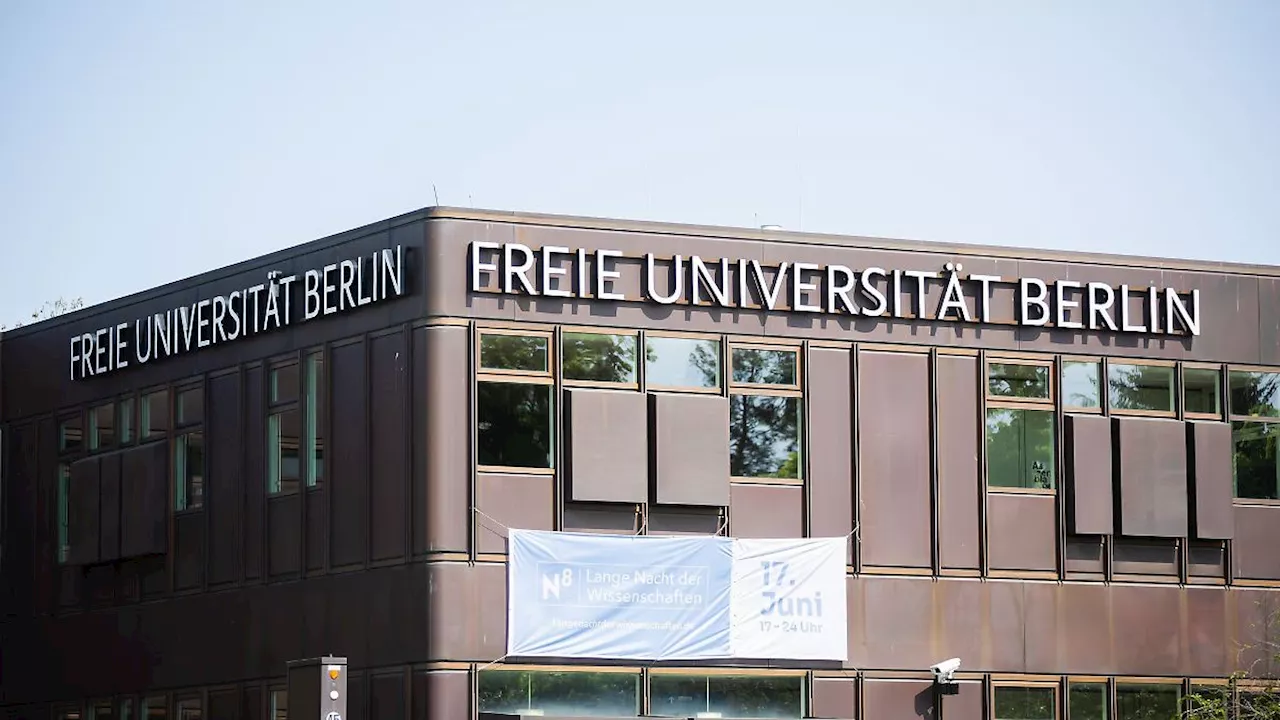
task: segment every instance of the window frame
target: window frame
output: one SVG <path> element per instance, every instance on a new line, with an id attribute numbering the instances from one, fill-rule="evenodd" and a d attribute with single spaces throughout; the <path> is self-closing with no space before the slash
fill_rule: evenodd
<path id="1" fill-rule="evenodd" d="M 137 443 L 144 443 L 159 440 L 170 437 L 173 433 L 176 398 L 176 392 L 170 386 L 158 386 L 144 389 L 138 393 L 137 424 Z M 150 400 L 154 395 L 164 394 L 163 403 L 164 415 L 160 429 L 151 433 L 148 422 L 147 432 L 144 432 L 143 418 L 145 414 L 150 421 Z"/>
<path id="2" fill-rule="evenodd" d="M 1053 698 L 1052 705 L 1054 715 L 1052 720 L 1061 720 L 1063 716 L 1063 706 L 1061 682 L 1057 680 L 1013 679 L 1002 679 L 998 676 L 994 676 L 989 684 L 989 690 L 988 701 L 991 712 L 990 717 L 994 720 L 998 717 L 996 713 L 996 690 L 1002 688 L 1007 688 L 1051 690 Z"/>
<path id="3" fill-rule="evenodd" d="M 563 386 L 570 388 L 595 388 L 641 390 L 644 381 L 646 358 L 644 333 L 635 329 L 627 329 L 571 326 L 560 326 L 558 354 L 561 363 L 560 374 Z M 564 339 L 564 335 L 602 335 L 620 337 L 631 337 L 636 344 L 635 372 L 636 380 L 628 382 L 571 379 L 563 373 Z"/>
<path id="4" fill-rule="evenodd" d="M 982 481 L 986 494 L 1023 494 L 1056 496 L 1062 480 L 1060 471 L 1062 447 L 1061 429 L 1062 421 L 1058 406 L 1059 363 L 1054 357 L 1016 353 L 988 353 L 983 362 L 981 415 L 978 422 L 981 428 L 982 458 Z M 991 410 L 1034 411 L 1049 412 L 1052 419 L 1053 457 L 1051 465 L 1053 488 L 1034 488 L 994 485 L 990 483 L 990 453 L 988 447 L 987 423 Z M 1048 368 L 1048 398 L 1033 398 L 992 395 L 990 385 L 990 368 L 992 364 L 1003 365 L 1024 365 L 1043 366 Z"/>
<path id="5" fill-rule="evenodd" d="M 1238 372 L 1268 374 L 1275 374 L 1280 375 L 1280 368 L 1248 365 L 1233 365 L 1226 365 L 1225 374 L 1227 393 L 1224 403 L 1229 421 L 1280 423 L 1280 415 L 1274 416 L 1248 415 L 1235 413 L 1230 404 L 1230 374 Z"/>
<path id="6" fill-rule="evenodd" d="M 1105 383 L 1107 414 L 1111 416 L 1131 417 L 1176 418 L 1181 409 L 1182 401 L 1182 392 L 1179 380 L 1178 361 L 1151 359 L 1139 359 L 1123 357 L 1108 357 L 1105 369 Z M 1170 367 L 1170 395 L 1171 407 L 1169 411 L 1157 410 L 1141 410 L 1116 408 L 1111 399 L 1111 370 L 1118 366 L 1153 367 Z"/>
<path id="7" fill-rule="evenodd" d="M 651 715 L 653 711 L 652 678 L 666 676 L 689 677 L 704 677 L 708 679 L 715 677 L 730 677 L 753 678 L 782 677 L 800 678 L 800 708 L 799 717 L 806 717 L 810 714 L 811 698 L 811 691 L 806 680 L 809 671 L 786 668 L 747 668 L 713 667 L 674 668 L 670 667 L 651 667 L 643 680 L 641 689 L 643 700 L 643 711 Z"/>
<path id="8" fill-rule="evenodd" d="M 1221 364 L 1196 362 L 1181 362 L 1177 373 L 1178 391 L 1177 395 L 1178 409 L 1182 412 L 1184 419 L 1193 420 L 1224 421 L 1228 416 L 1228 406 L 1229 399 L 1225 393 L 1224 380 L 1229 377 Z M 1210 413 L 1186 410 L 1187 400 L 1186 377 L 1187 371 L 1201 371 L 1204 370 L 1212 371 L 1217 373 L 1216 389 L 1217 393 L 1218 411 L 1214 413 Z"/>
<path id="9" fill-rule="evenodd" d="M 731 408 L 735 397 L 754 397 L 795 398 L 797 402 L 797 428 L 796 433 L 797 477 L 789 478 L 758 476 L 730 475 L 730 484 L 803 486 L 806 478 L 805 466 L 807 461 L 806 443 L 808 427 L 808 421 L 804 394 L 805 378 L 803 365 L 804 349 L 801 344 L 790 342 L 769 343 L 752 340 L 738 341 L 722 338 L 722 358 L 727 358 L 727 364 L 722 360 L 721 375 L 726 383 L 726 394 Z M 795 375 L 793 383 L 776 384 L 736 382 L 733 378 L 733 357 L 736 349 L 782 352 L 791 352 L 795 358 L 794 369 Z M 731 464 L 733 428 L 729 427 Z"/>
<path id="10" fill-rule="evenodd" d="M 69 558 L 69 519 L 71 460 L 61 457 L 56 465 L 55 510 L 55 557 L 58 565 L 65 565 Z"/>
<path id="11" fill-rule="evenodd" d="M 303 351 L 300 363 L 300 401 L 302 405 L 302 479 L 301 486 L 308 491 L 324 485 L 328 463 L 317 464 L 317 449 L 322 462 L 329 446 L 331 409 L 330 362 L 326 347 L 315 347 Z M 311 359 L 319 357 L 319 371 L 314 378 L 316 391 L 314 397 L 310 392 L 312 376 Z"/>
<path id="12" fill-rule="evenodd" d="M 85 442 L 85 450 L 90 453 L 104 453 L 116 449 L 122 445 L 119 438 L 119 428 L 120 410 L 118 398 L 112 398 L 107 400 L 94 403 L 89 406 L 86 413 Z M 110 443 L 102 443 L 98 438 L 101 428 L 97 420 L 99 411 L 108 407 L 113 425 L 110 429 L 112 435 Z"/>
<path id="13" fill-rule="evenodd" d="M 641 353 L 644 359 L 643 388 L 645 392 L 716 395 L 723 395 L 728 383 L 730 372 L 726 372 L 726 366 L 729 361 L 727 350 L 729 343 L 724 335 L 717 334 L 676 331 L 647 331 L 642 334 Z M 648 342 L 651 338 L 664 339 L 676 339 L 702 341 L 714 341 L 717 345 L 718 367 L 718 383 L 712 387 L 705 387 L 653 384 L 649 383 L 648 362 L 647 357 Z"/>
<path id="14" fill-rule="evenodd" d="M 643 717 L 648 708 L 649 699 L 648 690 L 648 679 L 639 666 L 595 665 L 514 664 L 498 663 L 491 663 L 479 669 L 475 674 L 475 705 L 478 712 L 501 712 L 499 711 L 480 711 L 480 690 L 479 686 L 481 673 L 488 672 L 568 673 L 632 675 L 636 677 L 638 717 Z"/>
<path id="15" fill-rule="evenodd" d="M 169 392 L 170 423 L 167 436 L 172 438 L 170 449 L 170 484 L 173 498 L 170 504 L 175 516 L 198 513 L 203 511 L 208 464 L 207 459 L 207 435 L 205 428 L 207 398 L 203 397 L 207 387 L 202 381 L 170 387 Z M 178 474 L 179 445 L 185 443 L 187 437 L 196 433 L 201 436 L 201 462 L 200 475 L 202 484 L 201 501 L 193 506 L 191 499 L 192 493 L 187 481 L 190 474 L 188 468 L 189 459 L 185 445 L 182 450 L 183 458 L 183 476 L 179 479 Z M 178 414 L 180 398 L 183 394 L 194 391 L 201 394 L 200 420 L 180 421 Z M 179 480 L 182 488 L 179 493 Z"/>
<path id="16" fill-rule="evenodd" d="M 1233 504 L 1241 506 L 1280 506 L 1280 499 L 1240 497 L 1236 494 L 1238 487 L 1234 463 L 1236 448 L 1234 435 L 1236 423 L 1246 423 L 1274 425 L 1280 430 L 1280 417 L 1248 415 L 1235 413 L 1231 400 L 1231 375 L 1236 372 L 1274 374 L 1280 374 L 1280 368 L 1256 365 L 1227 364 L 1222 371 L 1222 378 L 1225 394 L 1223 400 L 1226 423 L 1230 426 L 1233 437 L 1232 442 L 1233 472 Z M 1276 493 L 1280 496 L 1280 487 Z M 1276 463 L 1280 463 L 1279 457 Z"/>
<path id="17" fill-rule="evenodd" d="M 1113 711 L 1108 720 L 1122 720 L 1120 712 L 1120 704 L 1121 686 L 1170 686 L 1177 687 L 1178 693 L 1177 709 L 1180 713 L 1185 705 L 1187 695 L 1186 686 L 1182 678 L 1160 677 L 1146 677 L 1116 676 L 1109 685 L 1110 699 L 1110 704 Z"/>
<path id="18" fill-rule="evenodd" d="M 1103 698 L 1105 707 L 1104 720 L 1114 720 L 1114 697 L 1113 686 L 1108 676 L 1080 675 L 1076 676 L 1067 676 L 1064 688 L 1060 692 L 1060 711 L 1067 720 L 1071 719 L 1070 697 L 1073 686 L 1087 685 L 1092 686 L 1101 685 L 1103 689 Z"/>
<path id="19" fill-rule="evenodd" d="M 268 498 L 293 495 L 299 493 L 307 478 L 303 448 L 305 441 L 305 418 L 302 408 L 302 398 L 304 390 L 303 364 L 295 354 L 270 360 L 265 364 L 266 378 L 266 411 L 265 424 L 266 478 L 265 489 Z M 279 457 L 281 445 L 273 443 L 273 425 L 275 418 L 292 412 L 297 414 L 299 433 L 297 452 L 299 457 L 298 476 L 292 488 L 284 489 L 283 479 L 271 477 L 273 465 L 279 472 Z M 293 367 L 296 383 L 292 398 L 279 401 L 274 400 L 271 392 L 277 372 Z"/>
<path id="20" fill-rule="evenodd" d="M 476 472 L 481 473 L 540 475 L 555 475 L 557 471 L 559 445 L 562 440 L 559 426 L 558 387 L 556 380 L 558 368 L 556 333 L 555 328 L 515 328 L 498 325 L 485 325 L 475 327 L 472 349 L 474 360 L 472 371 L 473 390 L 475 398 L 470 430 L 476 442 L 475 456 L 473 460 Z M 479 425 L 480 418 L 479 385 L 486 382 L 493 383 L 531 385 L 548 387 L 550 395 L 548 426 L 550 437 L 549 460 L 550 467 L 534 467 L 482 464 L 479 455 Z M 545 337 L 548 363 L 546 371 L 532 371 L 484 368 L 480 363 L 484 336 L 504 336 Z"/>
<path id="21" fill-rule="evenodd" d="M 1106 369 L 1102 356 L 1076 356 L 1064 355 L 1059 358 L 1057 374 L 1057 385 L 1056 390 L 1061 393 L 1063 412 L 1073 414 L 1089 414 L 1100 415 L 1104 413 L 1107 398 Z M 1075 405 L 1068 403 L 1068 395 L 1065 391 L 1064 374 L 1067 363 L 1080 364 L 1092 364 L 1096 369 L 1098 376 L 1098 405 L 1093 407 Z"/>

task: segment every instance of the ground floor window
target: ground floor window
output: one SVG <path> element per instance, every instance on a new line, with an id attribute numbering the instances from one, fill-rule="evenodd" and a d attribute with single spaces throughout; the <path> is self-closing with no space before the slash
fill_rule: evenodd
<path id="1" fill-rule="evenodd" d="M 1068 700 L 1069 704 L 1069 720 L 1108 720 L 1108 688 L 1106 682 L 1072 682 L 1069 686 Z"/>
<path id="2" fill-rule="evenodd" d="M 1181 686 L 1176 684 L 1159 684 L 1117 683 L 1116 688 L 1116 707 L 1118 720 L 1164 720 L 1180 717 L 1181 708 Z"/>
<path id="3" fill-rule="evenodd" d="M 803 676 L 751 676 L 668 674 L 650 675 L 650 714 L 660 716 L 693 717 L 705 712 L 707 716 L 733 718 L 799 718 L 805 715 L 804 701 L 805 693 Z"/>
<path id="4" fill-rule="evenodd" d="M 1054 414 L 1051 410 L 1004 408 L 992 408 L 987 411 L 986 436 L 988 484 L 993 487 L 1048 489 L 1054 488 L 1055 447 Z"/>
<path id="5" fill-rule="evenodd" d="M 529 711 L 550 716 L 586 717 L 593 716 L 637 716 L 640 708 L 640 674 L 635 672 L 538 671 L 490 670 L 479 673 L 479 711 L 518 714 Z"/>
<path id="6" fill-rule="evenodd" d="M 997 720 L 1055 720 L 1057 707 L 1056 688 L 1049 686 L 995 686 L 993 690 L 993 717 Z"/>

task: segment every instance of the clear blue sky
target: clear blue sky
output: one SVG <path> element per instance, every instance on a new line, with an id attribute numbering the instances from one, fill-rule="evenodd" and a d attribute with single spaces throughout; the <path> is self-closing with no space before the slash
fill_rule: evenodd
<path id="1" fill-rule="evenodd" d="M 1280 264 L 1280 2 L 1191 0 L 712 2 L 432 2 L 8 0 L 0 5 L 0 323 L 16 321 L 46 300 L 68 295 L 99 302 L 430 204 L 435 183 L 441 204 L 728 225 L 775 224 L 815 231 Z"/>

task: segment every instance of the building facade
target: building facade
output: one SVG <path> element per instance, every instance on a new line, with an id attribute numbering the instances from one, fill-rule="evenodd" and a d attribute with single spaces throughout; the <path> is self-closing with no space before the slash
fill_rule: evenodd
<path id="1" fill-rule="evenodd" d="M 141 720 L 286 717 L 285 663 L 323 655 L 347 656 L 350 718 L 472 718 L 483 712 L 586 716 L 1065 718 L 1087 720 L 1169 717 L 1194 693 L 1249 698 L 1262 677 L 1275 676 L 1280 598 L 1280 268 L 917 243 L 861 238 L 430 208 L 6 333 L 0 339 L 0 569 L 4 608 L 0 714 L 9 718 Z M 621 534 L 847 538 L 847 662 L 549 663 L 505 656 L 507 534 L 511 528 Z M 960 657 L 955 693 L 937 693 L 929 666 Z"/>

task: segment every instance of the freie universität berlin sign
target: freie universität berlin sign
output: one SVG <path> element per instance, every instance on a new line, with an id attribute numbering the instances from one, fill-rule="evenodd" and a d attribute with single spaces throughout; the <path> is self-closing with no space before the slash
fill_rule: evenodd
<path id="1" fill-rule="evenodd" d="M 670 305 L 688 304 L 732 309 L 771 310 L 875 318 L 886 317 L 960 323 L 991 323 L 994 289 L 1001 285 L 1016 285 L 1014 322 L 1019 326 L 1158 335 L 1195 336 L 1200 334 L 1200 290 L 1181 292 L 1169 288 L 1120 286 L 1066 279 L 1049 283 L 1033 277 L 1012 279 L 994 275 L 964 274 L 962 264 L 949 263 L 935 270 L 905 270 L 868 267 L 857 270 L 844 265 L 801 262 L 762 263 L 757 260 L 724 258 L 706 260 L 694 254 L 659 258 L 653 253 L 630 257 L 619 250 L 572 248 L 546 245 L 536 249 L 523 244 L 476 241 L 469 246 L 470 292 L 623 302 L 636 301 Z M 624 263 L 639 264 L 640 297 L 632 297 L 618 290 Z M 943 289 L 936 305 L 928 302 L 928 289 Z"/>

